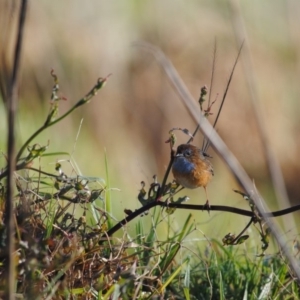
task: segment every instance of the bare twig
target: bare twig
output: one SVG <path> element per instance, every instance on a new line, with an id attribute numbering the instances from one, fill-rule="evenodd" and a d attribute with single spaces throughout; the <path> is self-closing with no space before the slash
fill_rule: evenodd
<path id="1" fill-rule="evenodd" d="M 18 31 L 15 49 L 13 70 L 9 86 L 7 106 L 8 112 L 8 140 L 7 142 L 8 146 L 7 150 L 8 156 L 8 166 L 7 189 L 7 193 L 5 211 L 5 223 L 7 230 L 7 236 L 6 251 L 7 259 L 6 280 L 7 284 L 5 293 L 6 293 L 5 299 L 14 299 L 13 294 L 15 285 L 14 246 L 14 234 L 15 230 L 14 225 L 14 201 L 13 197 L 14 185 L 14 174 L 16 161 L 15 160 L 15 118 L 17 103 L 17 96 L 18 80 L 20 68 L 20 64 L 22 45 L 24 28 L 27 8 L 27 0 L 23 0 L 20 9 Z"/>
<path id="2" fill-rule="evenodd" d="M 104 78 L 98 78 L 96 85 L 82 98 L 64 114 L 58 118 L 57 119 L 53 119 L 51 118 L 51 114 L 49 114 L 47 119 L 45 123 L 35 132 L 33 133 L 23 145 L 19 151 L 16 158 L 16 161 L 18 161 L 26 148 L 30 143 L 35 138 L 43 131 L 49 127 L 59 122 L 80 106 L 85 104 L 89 102 L 91 98 L 95 96 L 100 89 L 106 84 L 108 77 L 112 74 L 110 74 Z"/>
<path id="3" fill-rule="evenodd" d="M 217 50 L 216 37 L 215 39 L 213 53 L 213 60 L 212 64 L 211 77 L 209 91 L 208 106 L 207 104 L 208 109 L 210 107 L 212 91 L 213 86 L 214 82 L 215 67 L 216 63 Z M 208 148 L 209 144 L 207 147 L 205 147 L 205 146 L 208 141 L 207 142 L 205 138 L 203 140 L 201 149 L 205 152 L 206 152 L 205 149 L 206 148 Z M 199 129 L 199 125 L 197 125 L 194 136 Z"/>
<path id="4" fill-rule="evenodd" d="M 113 227 L 103 234 L 102 241 L 106 241 L 108 237 L 112 236 L 116 232 L 131 221 L 137 217 L 141 216 L 147 211 L 154 207 L 159 206 L 167 208 L 194 210 L 202 211 L 207 209 L 206 205 L 196 205 L 180 203 L 168 203 L 167 201 L 163 202 L 159 201 L 148 201 L 150 202 L 131 213 L 125 218 L 119 222 Z M 253 217 L 255 217 L 255 213 L 253 211 L 241 209 L 234 207 L 219 205 L 210 205 L 210 211 L 218 211 L 227 212 L 243 216 L 250 217 L 252 221 L 248 221 L 250 225 L 253 221 Z M 292 213 L 300 210 L 300 205 L 297 205 L 283 210 L 271 212 L 265 212 L 264 217 L 268 219 L 277 217 Z M 91 238 L 100 233 L 92 233 L 88 236 Z"/>
<path id="5" fill-rule="evenodd" d="M 232 80 L 235 69 L 241 53 L 241 51 L 243 47 L 243 42 L 242 42 L 237 56 L 233 66 L 228 80 L 227 83 L 219 109 L 215 120 L 213 124 L 213 127 L 214 129 L 217 123 L 221 112 L 225 101 L 227 96 L 228 91 Z M 205 152 L 207 152 L 208 146 L 209 148 L 210 142 L 208 138 L 207 141 L 204 146 L 202 150 Z"/>
<path id="6" fill-rule="evenodd" d="M 210 106 L 211 100 L 212 90 L 214 82 L 215 67 L 216 63 L 217 49 L 216 38 L 214 42 L 213 57 L 212 68 L 211 73 L 211 77 L 209 90 L 208 107 Z"/>

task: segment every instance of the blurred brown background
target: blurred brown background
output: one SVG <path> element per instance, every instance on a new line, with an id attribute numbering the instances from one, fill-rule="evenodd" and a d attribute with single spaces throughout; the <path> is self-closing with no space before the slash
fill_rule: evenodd
<path id="1" fill-rule="evenodd" d="M 147 41 L 161 48 L 173 63 L 194 97 L 198 100 L 200 87 L 210 82 L 214 40 L 218 43 L 212 99 L 218 98 L 220 102 L 239 47 L 235 34 L 234 13 L 243 19 L 248 36 L 258 94 L 271 145 L 281 165 L 290 199 L 294 203 L 299 203 L 300 186 L 298 182 L 300 171 L 298 152 L 300 140 L 298 132 L 300 128 L 299 115 L 300 69 L 299 64 L 300 42 L 299 34 L 300 22 L 300 2 L 272 0 L 264 1 L 181 1 L 177 0 L 127 1 L 41 1 L 30 1 L 25 37 L 21 79 L 18 130 L 19 143 L 23 142 L 42 123 L 48 111 L 53 82 L 49 70 L 54 69 L 60 80 L 60 91 L 69 101 L 61 102 L 60 113 L 64 112 L 91 88 L 99 77 L 112 73 L 107 85 L 88 105 L 81 108 L 64 121 L 49 129 L 35 141 L 43 145 L 50 139 L 49 152 L 66 151 L 72 153 L 81 173 L 88 176 L 105 177 L 104 162 L 105 148 L 108 158 L 111 186 L 122 190 L 111 193 L 117 217 L 123 216 L 123 208 L 133 209 L 140 206 L 136 198 L 142 179 L 149 185 L 155 173 L 161 181 L 169 159 L 169 145 L 164 143 L 171 128 L 180 127 L 193 131 L 195 125 L 155 59 L 148 53 L 132 45 L 138 41 Z M 243 64 L 239 61 L 217 129 L 232 151 L 237 157 L 273 209 L 277 207 L 267 168 L 256 121 L 250 100 Z M 213 156 L 215 177 L 209 188 L 210 204 L 227 204 L 242 207 L 247 207 L 243 199 L 231 191 L 238 186 L 224 164 L 211 149 L 209 153 Z M 1 60 L 10 66 L 18 12 L 16 2 L 1 0 L 0 10 Z M 185 192 L 191 199 L 191 203 L 205 202 L 205 195 L 203 189 Z M 6 127 L 4 107 L 1 103 L 1 129 Z M 1 134 L 1 150 L 5 152 L 6 135 Z M 187 141 L 186 136 L 177 132 L 179 143 Z M 53 170 L 53 165 L 42 159 L 42 166 Z M 195 213 L 195 218 L 208 219 L 206 215 Z M 194 143 L 201 146 L 201 138 L 199 134 Z M 83 123 L 76 143 L 76 138 L 82 117 Z M 223 214 L 226 221 L 230 227 L 230 216 Z"/>

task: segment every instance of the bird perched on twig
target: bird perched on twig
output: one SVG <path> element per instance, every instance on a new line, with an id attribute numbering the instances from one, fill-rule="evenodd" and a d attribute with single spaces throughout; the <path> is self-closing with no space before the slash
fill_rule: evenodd
<path id="1" fill-rule="evenodd" d="M 173 163 L 172 168 L 173 175 L 177 183 L 181 185 L 186 188 L 193 189 L 200 187 L 204 188 L 206 195 L 206 205 L 209 210 L 209 203 L 207 191 L 207 186 L 211 179 L 214 174 L 212 165 L 210 161 L 208 160 L 209 156 L 199 148 L 193 145 L 189 144 L 183 144 L 178 146 L 174 159 Z"/>
<path id="2" fill-rule="evenodd" d="M 212 165 L 208 158 L 210 157 L 206 152 L 210 145 L 210 139 L 204 138 L 202 149 L 190 144 L 190 141 L 192 140 L 199 128 L 199 123 L 191 138 L 186 144 L 182 144 L 178 146 L 175 156 L 173 157 L 172 170 L 174 177 L 177 183 L 186 188 L 193 189 L 200 187 L 204 188 L 206 195 L 206 203 L 205 205 L 209 211 L 210 207 L 207 192 L 207 185 L 211 180 L 214 173 Z M 199 102 L 201 112 L 205 118 L 212 114 L 211 112 L 211 108 L 215 101 L 210 102 L 211 94 L 211 89 L 210 89 L 208 102 L 206 111 L 203 106 L 207 92 L 207 87 L 205 86 L 201 88 Z M 213 128 L 215 128 L 224 104 L 234 71 L 242 49 L 243 43 L 240 48 L 227 83 L 217 115 L 213 124 Z M 216 55 L 216 45 L 215 43 L 211 82 L 211 88 L 213 83 L 215 59 Z M 181 130 L 185 133 L 186 133 L 186 130 Z"/>

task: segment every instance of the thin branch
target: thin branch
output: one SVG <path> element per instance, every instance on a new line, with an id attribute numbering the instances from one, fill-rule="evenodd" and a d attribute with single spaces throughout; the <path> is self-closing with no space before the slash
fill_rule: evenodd
<path id="1" fill-rule="evenodd" d="M 27 8 L 27 0 L 22 0 L 20 9 L 18 29 L 17 38 L 15 47 L 13 71 L 9 87 L 7 104 L 8 114 L 8 140 L 7 142 L 8 146 L 7 150 L 8 156 L 8 162 L 7 193 L 5 209 L 5 223 L 7 230 L 6 252 L 7 258 L 6 281 L 5 299 L 14 299 L 13 295 L 15 288 L 15 275 L 14 252 L 14 235 L 15 231 L 14 224 L 14 201 L 13 197 L 14 189 L 14 174 L 16 161 L 15 160 L 15 119 L 17 104 L 17 97 L 18 81 L 20 70 L 20 63 L 21 57 L 23 36 L 26 16 Z"/>
<path id="2" fill-rule="evenodd" d="M 230 86 L 236 66 L 240 56 L 242 48 L 243 48 L 243 42 L 242 42 L 237 56 L 235 61 L 227 83 L 219 109 L 215 120 L 213 124 L 213 128 L 215 128 L 219 118 L 221 112 Z M 210 144 L 209 138 L 208 140 L 207 138 L 207 142 L 202 149 L 205 154 Z"/>
<path id="3" fill-rule="evenodd" d="M 216 38 L 214 42 L 213 57 L 212 67 L 211 76 L 209 91 L 208 106 L 208 107 L 210 106 L 212 91 L 214 79 L 215 68 L 217 52 L 217 49 Z"/>
<path id="4" fill-rule="evenodd" d="M 211 73 L 211 77 L 209 91 L 209 96 L 207 105 L 207 109 L 209 109 L 211 101 L 212 90 L 214 82 L 215 67 L 216 61 L 217 49 L 216 38 L 214 42 L 213 57 L 212 68 Z M 202 149 L 205 153 L 209 145 L 209 142 L 204 136 L 201 149 Z M 193 136 L 195 136 L 199 129 L 199 125 L 197 123 L 197 126 L 193 134 Z M 200 94 L 202 93 L 202 89 L 201 87 Z M 191 138 L 188 142 L 189 143 L 191 142 Z M 202 113 L 202 108 L 201 111 L 200 113 Z M 200 107 L 201 107 L 201 103 L 200 103 Z M 205 145 L 207 144 L 208 146 Z M 200 96 L 201 98 L 201 95 Z M 199 101 L 200 102 L 200 99 Z"/>
<path id="5" fill-rule="evenodd" d="M 171 170 L 172 165 L 174 160 L 174 154 L 172 149 L 171 151 L 171 156 L 170 161 L 164 176 L 161 187 L 159 190 L 158 194 L 157 199 L 160 199 L 163 194 L 165 190 L 166 185 L 169 174 Z"/>
<path id="6" fill-rule="evenodd" d="M 104 78 L 99 78 L 95 86 L 87 93 L 85 97 L 82 98 L 72 107 L 64 114 L 58 118 L 54 120 L 50 119 L 47 119 L 45 123 L 35 132 L 28 139 L 23 145 L 19 151 L 16 158 L 16 161 L 18 161 L 26 148 L 34 138 L 38 136 L 41 132 L 59 122 L 67 116 L 77 108 L 89 102 L 89 100 L 97 94 L 98 90 L 100 90 L 106 84 L 108 77 L 112 74 L 110 74 Z"/>
<path id="7" fill-rule="evenodd" d="M 119 222 L 113 227 L 109 230 L 103 234 L 101 242 L 107 240 L 107 237 L 112 235 L 128 223 L 137 217 L 143 215 L 147 211 L 154 207 L 159 206 L 165 208 L 171 208 L 203 211 L 207 211 L 207 205 L 197 205 L 177 203 L 171 203 L 159 201 L 149 201 L 149 203 L 141 207 L 133 212 L 125 218 Z M 244 216 L 251 217 L 250 225 L 253 221 L 253 217 L 257 217 L 253 211 L 241 209 L 234 207 L 218 205 L 210 205 L 210 211 L 217 211 L 228 212 Z M 295 205 L 297 206 L 292 207 L 282 210 L 268 213 L 264 213 L 264 218 L 272 218 L 282 216 L 290 213 L 295 212 L 300 210 L 300 205 Z M 99 234 L 100 233 L 89 234 L 89 238 Z M 242 233 L 245 231 L 243 229 Z"/>

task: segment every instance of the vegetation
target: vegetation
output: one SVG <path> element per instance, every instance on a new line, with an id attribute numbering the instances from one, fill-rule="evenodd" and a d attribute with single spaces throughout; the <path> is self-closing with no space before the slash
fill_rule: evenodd
<path id="1" fill-rule="evenodd" d="M 248 297 L 248 299 L 273 299 L 277 297 L 294 300 L 299 294 L 299 287 L 293 276 L 286 260 L 280 255 L 250 257 L 236 246 L 244 242 L 249 236 L 239 235 L 239 239 L 229 234 L 223 240 L 223 245 L 217 241 L 207 239 L 206 249 L 185 246 L 185 242 L 197 228 L 189 214 L 182 228 L 174 231 L 170 222 L 167 222 L 166 235 L 163 240 L 158 239 L 157 231 L 162 221 L 174 212 L 173 203 L 167 204 L 166 210 L 158 207 L 150 212 L 152 221 L 150 235 L 140 220 L 137 224 L 134 236 L 130 236 L 125 227 L 121 239 L 110 238 L 113 223 L 110 209 L 111 205 L 108 188 L 102 179 L 80 176 L 71 176 L 64 172 L 62 165 L 57 163 L 52 173 L 31 167 L 32 163 L 44 156 L 60 156 L 68 153 L 47 153 L 47 145 L 29 144 L 43 130 L 61 120 L 76 108 L 88 102 L 107 81 L 107 77 L 98 81 L 88 94 L 77 102 L 69 111 L 57 119 L 56 114 L 61 98 L 58 94 L 59 88 L 57 76 L 52 72 L 54 83 L 50 110 L 45 122 L 23 145 L 17 155 L 16 169 L 19 171 L 15 181 L 17 192 L 14 198 L 16 231 L 14 259 L 16 263 L 17 272 L 15 280 L 16 296 L 24 296 L 28 299 L 57 299 L 61 298 L 84 299 L 118 299 L 148 299 L 152 298 L 177 299 L 230 299 Z M 143 212 L 148 213 L 147 205 L 157 201 L 159 186 L 155 178 L 147 193 L 144 183 L 138 197 L 142 205 Z M 6 266 L 5 251 L 7 231 L 2 220 L 0 235 L 2 243 L 1 250 L 2 263 L 1 268 L 1 289 L 5 290 L 5 270 Z M 170 183 L 162 196 L 173 199 L 177 188 Z M 1 195 L 1 211 L 5 212 L 6 188 L 2 184 Z M 262 234 L 263 250 L 268 247 L 268 233 Z M 184 198 L 178 198 L 174 206 L 179 208 Z M 7 175 L 5 167 L 0 176 L 4 180 Z M 27 146 L 28 154 L 23 155 Z M 129 216 L 135 213 L 127 211 Z"/>
<path id="2" fill-rule="evenodd" d="M 50 109 L 41 127 L 37 128 L 23 143 L 15 154 L 13 150 L 8 152 L 0 174 L 0 298 L 49 299 L 298 299 L 300 295 L 297 270 L 267 223 L 267 217 L 278 216 L 295 211 L 298 207 L 263 215 L 255 199 L 248 191 L 235 190 L 249 206 L 248 210 L 211 204 L 211 211 L 222 211 L 243 216 L 250 219 L 246 226 L 240 225 L 239 234 L 229 233 L 216 239 L 208 237 L 199 229 L 199 221 L 194 219 L 192 211 L 206 209 L 205 205 L 194 205 L 186 204 L 188 197 L 178 195 L 180 187 L 169 179 L 169 173 L 173 162 L 176 139 L 174 132 L 178 130 L 188 135 L 191 141 L 201 126 L 199 125 L 192 135 L 187 129 L 171 128 L 168 142 L 171 155 L 169 163 L 161 182 L 155 175 L 151 184 L 142 183 L 136 198 L 139 208 L 133 212 L 128 205 L 123 220 L 116 219 L 113 210 L 110 164 L 106 155 L 102 173 L 104 178 L 81 175 L 69 152 L 62 148 L 60 152 L 49 152 L 49 144 L 40 144 L 40 137 L 48 127 L 55 126 L 91 100 L 104 86 L 110 77 L 99 78 L 90 91 L 63 114 L 59 114 L 60 105 L 65 98 L 61 94 L 57 75 L 52 69 L 51 73 L 54 83 L 51 95 Z M 209 117 L 213 112 L 210 97 L 205 108 L 207 89 L 202 87 L 199 101 L 201 116 Z M 2 88 L 2 98 L 12 102 L 14 89 L 17 83 L 13 81 L 6 94 Z M 45 170 L 41 160 L 49 157 L 57 161 L 51 170 Z M 222 109 L 233 74 L 233 69 L 220 105 Z M 171 66 L 160 56 L 159 61 L 164 69 L 170 71 Z M 295 238 L 293 256 L 299 259 L 299 246 Z M 182 219 L 181 227 L 174 223 L 174 216 Z M 62 163 L 61 157 L 67 157 L 68 166 Z M 13 195 L 9 192 L 11 179 L 13 183 Z M 188 215 L 181 214 L 182 209 L 189 209 Z M 14 162 L 13 178 L 9 165 Z M 8 223 L 13 220 L 13 234 Z M 11 205 L 12 209 L 12 219 L 7 208 Z M 133 229 L 131 223 L 140 216 Z M 13 251 L 9 251 L 9 243 L 13 243 Z M 13 292 L 8 282 L 13 281 Z M 181 84 L 175 84 L 180 93 Z M 150 49 L 155 55 L 159 56 L 156 50 Z M 255 227 L 255 232 L 246 231 Z M 8 143 L 16 143 L 12 138 Z M 13 273 L 9 267 L 13 263 Z M 66 138 L 60 134 L 60 140 Z"/>

